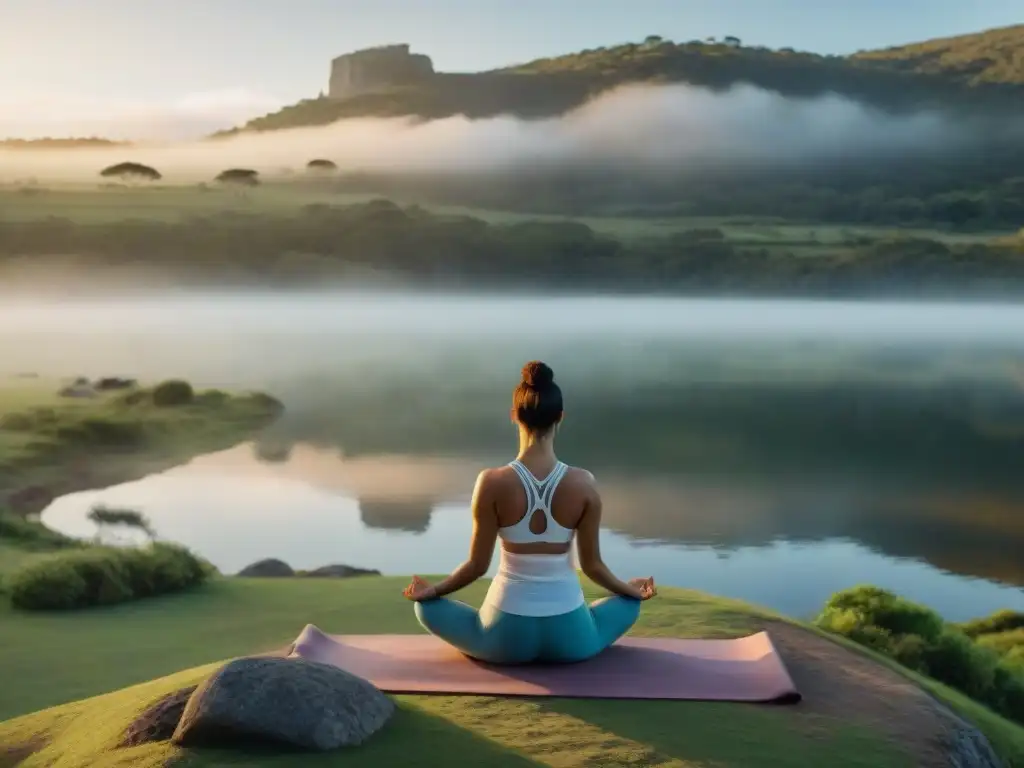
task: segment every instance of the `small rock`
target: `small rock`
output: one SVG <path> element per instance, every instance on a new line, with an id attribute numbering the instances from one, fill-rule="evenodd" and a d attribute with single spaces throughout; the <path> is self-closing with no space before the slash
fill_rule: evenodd
<path id="1" fill-rule="evenodd" d="M 190 686 L 166 695 L 138 715 L 125 731 L 118 746 L 123 747 L 137 746 L 142 744 L 169 740 L 175 732 L 189 699 L 198 686 Z"/>
<path id="2" fill-rule="evenodd" d="M 252 563 L 238 572 L 237 576 L 241 577 L 258 578 L 267 578 L 290 577 L 295 574 L 294 570 L 286 563 L 280 560 L 272 558 L 269 558 Z"/>
<path id="3" fill-rule="evenodd" d="M 367 569 L 340 564 L 333 564 L 324 566 L 308 571 L 301 571 L 296 573 L 297 576 L 312 578 L 344 578 L 373 575 L 380 576 L 381 572 L 375 569 Z"/>
<path id="4" fill-rule="evenodd" d="M 360 744 L 384 725 L 396 710 L 393 701 L 367 681 L 335 667 L 298 659 L 263 657 L 251 657 L 229 662 L 198 687 L 190 697 L 172 738 L 175 744 L 186 747 L 228 745 L 246 741 L 271 741 L 319 751 Z"/>

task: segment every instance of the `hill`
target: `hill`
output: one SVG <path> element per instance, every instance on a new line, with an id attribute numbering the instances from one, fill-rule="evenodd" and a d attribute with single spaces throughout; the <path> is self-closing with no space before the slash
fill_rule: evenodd
<path id="1" fill-rule="evenodd" d="M 642 42 L 597 48 L 485 72 L 463 74 L 437 73 L 419 83 L 370 91 L 339 100 L 323 97 L 303 101 L 221 134 L 227 136 L 240 130 L 263 131 L 326 124 L 345 118 L 411 116 L 434 120 L 460 114 L 479 119 L 506 113 L 530 120 L 565 114 L 600 92 L 634 82 L 683 83 L 722 91 L 742 83 L 793 97 L 812 97 L 835 93 L 887 111 L 898 112 L 923 106 L 1007 108 L 1007 95 L 1024 95 L 1024 59 L 1018 52 L 1024 45 L 1024 25 L 879 51 L 863 52 L 847 57 L 742 45 L 736 38 L 676 43 L 653 35 Z"/>
<path id="2" fill-rule="evenodd" d="M 930 40 L 913 44 L 857 53 L 850 59 L 856 62 L 881 64 L 899 71 L 942 77 L 969 87 L 997 85 L 1018 88 L 1024 86 L 1024 24 L 971 34 Z"/>

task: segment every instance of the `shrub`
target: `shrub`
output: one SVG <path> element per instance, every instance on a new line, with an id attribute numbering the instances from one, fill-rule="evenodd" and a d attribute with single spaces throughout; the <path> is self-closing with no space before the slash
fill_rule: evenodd
<path id="1" fill-rule="evenodd" d="M 201 584 L 216 572 L 213 567 L 181 546 L 161 543 L 140 548 L 95 547 L 57 554 L 28 564 L 13 574 L 6 583 L 14 607 L 27 610 L 65 610 L 112 604 L 179 591 Z"/>
<path id="2" fill-rule="evenodd" d="M 826 604 L 821 617 L 827 617 L 831 614 L 848 612 L 854 617 L 858 626 L 880 628 L 894 636 L 914 634 L 928 640 L 936 638 L 944 629 L 944 622 L 938 614 L 924 606 L 913 603 L 890 592 L 874 586 L 860 586 L 836 593 Z"/>
<path id="3" fill-rule="evenodd" d="M 998 633 L 1020 629 L 1024 630 L 1024 613 L 1007 610 L 1003 610 L 994 613 L 987 617 L 973 620 L 958 625 L 961 630 L 971 637 L 977 637 L 981 635 Z"/>
<path id="4" fill-rule="evenodd" d="M 193 388 L 189 382 L 182 380 L 168 380 L 157 385 L 154 389 L 152 395 L 153 404 L 160 407 L 169 407 L 191 404 L 195 396 Z"/>
<path id="5" fill-rule="evenodd" d="M 1011 642 L 1017 631 L 1004 632 L 1007 647 L 997 649 L 995 640 L 1000 634 L 981 634 L 994 628 L 1016 627 L 1017 617 L 1006 612 L 962 625 L 946 624 L 934 611 L 876 587 L 861 586 L 832 595 L 815 623 L 827 631 L 845 636 L 856 642 L 886 655 L 908 668 L 931 677 L 960 691 L 1015 721 L 1024 723 L 1024 664 L 1019 663 L 1017 653 L 1024 661 L 1024 647 Z M 982 641 L 978 643 L 964 631 L 965 627 L 980 634 Z"/>

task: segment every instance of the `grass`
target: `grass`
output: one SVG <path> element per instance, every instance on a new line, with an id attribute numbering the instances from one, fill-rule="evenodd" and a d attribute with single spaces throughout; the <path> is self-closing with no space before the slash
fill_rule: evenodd
<path id="1" fill-rule="evenodd" d="M 335 192 L 286 182 L 271 182 L 243 194 L 200 185 L 168 184 L 127 188 L 105 188 L 90 184 L 39 187 L 32 195 L 16 187 L 0 187 L 0 218 L 15 221 L 64 218 L 80 223 L 105 223 L 133 219 L 172 221 L 230 211 L 286 216 L 304 206 L 317 204 L 346 205 L 365 202 L 381 196 Z M 933 239 L 951 243 L 986 242 L 1012 234 L 1007 232 L 951 233 L 938 230 L 886 227 L 821 225 L 786 221 L 765 217 L 631 217 L 627 216 L 573 217 L 524 213 L 449 205 L 423 204 L 424 208 L 440 214 L 470 216 L 495 224 L 529 221 L 578 221 L 603 234 L 626 240 L 670 235 L 687 229 L 721 228 L 730 242 L 743 245 L 814 250 L 842 245 L 853 237 L 885 237 L 897 231 L 904 235 Z M 396 200 L 403 204 L 417 202 Z"/>
<path id="2" fill-rule="evenodd" d="M 230 395 L 217 392 L 198 393 L 191 403 L 164 408 L 153 403 L 150 390 L 115 391 L 88 398 L 63 398 L 58 396 L 59 382 L 12 379 L 0 382 L 0 499 L 22 488 L 41 486 L 57 494 L 125 481 L 187 459 L 199 453 L 228 447 L 248 438 L 279 415 L 280 404 L 262 394 Z"/>
<path id="3" fill-rule="evenodd" d="M 285 645 L 308 621 L 332 632 L 420 632 L 409 605 L 398 596 L 404 581 L 398 578 L 365 578 L 348 582 L 221 579 L 198 592 L 76 614 L 27 615 L 0 608 L 0 648 L 5 684 L 0 690 L 0 718 L 16 718 L 0 725 L 0 745 L 47 744 L 22 766 L 158 766 L 177 755 L 168 743 L 123 750 L 111 748 L 135 713 L 165 693 L 195 683 L 215 668 L 210 662 Z M 486 697 L 408 697 L 399 697 L 400 710 L 385 735 L 352 752 L 303 758 L 301 765 L 383 766 L 404 764 L 415 754 L 418 766 L 452 765 L 452 755 L 472 755 L 473 765 L 590 767 L 595 765 L 724 766 L 909 766 L 911 760 L 867 731 L 836 722 L 814 735 L 793 729 L 784 709 L 685 702 L 508 700 Z M 740 603 L 668 588 L 643 614 L 636 634 L 729 637 L 752 631 L 766 614 Z M 296 765 L 295 756 L 215 752 L 185 755 L 184 765 Z M 486 585 L 479 583 L 467 591 L 467 600 L 479 603 Z"/>

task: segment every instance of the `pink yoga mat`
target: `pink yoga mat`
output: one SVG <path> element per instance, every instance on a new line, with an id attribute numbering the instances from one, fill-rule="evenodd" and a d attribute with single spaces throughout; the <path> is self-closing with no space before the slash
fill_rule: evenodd
<path id="1" fill-rule="evenodd" d="M 577 664 L 500 666 L 473 661 L 433 635 L 327 635 L 313 625 L 307 625 L 295 642 L 289 656 L 336 666 L 372 682 L 384 692 L 584 698 L 702 700 L 795 703 L 801 698 L 766 632 L 729 640 L 626 637 L 596 657 Z"/>

